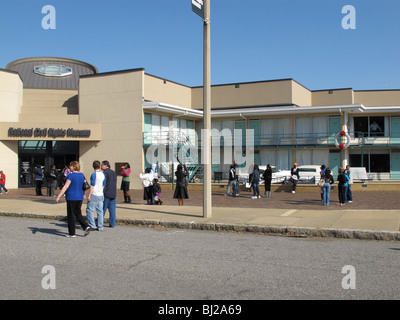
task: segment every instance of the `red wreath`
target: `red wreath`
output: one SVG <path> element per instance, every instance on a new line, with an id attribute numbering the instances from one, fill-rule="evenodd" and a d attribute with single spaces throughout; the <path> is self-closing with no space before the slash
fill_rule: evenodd
<path id="1" fill-rule="evenodd" d="M 341 131 L 340 134 L 341 136 L 345 136 L 346 132 L 345 134 L 345 131 Z"/>

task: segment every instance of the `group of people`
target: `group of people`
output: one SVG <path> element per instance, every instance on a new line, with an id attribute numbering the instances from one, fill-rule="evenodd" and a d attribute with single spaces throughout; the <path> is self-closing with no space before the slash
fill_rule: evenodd
<path id="1" fill-rule="evenodd" d="M 108 208 L 109 214 L 109 227 L 114 227 L 116 223 L 116 191 L 117 175 L 110 167 L 108 160 L 101 161 L 95 160 L 93 166 L 94 171 L 87 182 L 85 177 L 80 171 L 80 165 L 78 161 L 73 161 L 69 164 L 64 186 L 62 187 L 61 191 L 56 198 L 56 203 L 58 203 L 61 197 L 65 194 L 67 205 L 68 233 L 66 237 L 75 238 L 75 218 L 84 230 L 84 236 L 88 235 L 90 231 L 97 230 L 102 231 L 104 227 L 104 217 Z M 88 190 L 86 211 L 87 223 L 83 217 L 81 210 L 82 204 L 87 190 Z M 97 213 L 97 225 L 94 217 L 94 209 Z M 86 181 L 89 185 L 89 190 L 84 187 Z"/>
<path id="2" fill-rule="evenodd" d="M 44 171 L 44 169 L 39 163 L 34 170 L 33 175 L 35 182 L 36 192 L 36 196 L 43 196 L 42 189 L 44 182 L 47 188 L 47 196 L 55 197 L 55 191 L 58 187 L 63 188 L 67 175 L 71 172 L 67 164 L 62 171 L 63 172 L 59 172 L 54 164 L 50 166 L 48 170 Z"/>
<path id="3" fill-rule="evenodd" d="M 161 187 L 158 181 L 159 176 L 156 171 L 156 164 L 153 164 L 151 168 L 146 168 L 144 173 L 140 173 L 139 176 L 142 181 L 142 184 L 144 188 L 143 200 L 147 201 L 147 204 L 152 205 L 162 205 L 161 194 Z"/>
<path id="4" fill-rule="evenodd" d="M 253 194 L 252 199 L 257 199 L 261 197 L 259 187 L 261 179 L 264 179 L 265 183 L 265 196 L 270 198 L 271 194 L 272 170 L 271 164 L 268 164 L 265 171 L 261 175 L 260 173 L 258 165 L 254 163 L 253 166 L 253 171 L 250 173 L 248 186 L 253 189 Z M 350 182 L 350 167 L 348 164 L 345 169 L 339 167 L 338 184 L 338 188 L 339 204 L 342 205 L 353 202 Z M 320 173 L 321 181 L 320 188 L 321 186 L 321 200 L 324 206 L 329 205 L 331 185 L 334 181 L 330 168 L 326 168 L 326 166 L 322 164 Z M 229 196 L 232 187 L 232 196 L 236 196 L 239 195 L 239 182 L 236 161 L 230 166 L 229 175 L 229 179 L 225 196 Z M 291 169 L 291 175 L 289 179 L 292 183 L 292 188 L 291 192 L 295 193 L 299 176 L 299 170 L 296 161 Z"/>
<path id="5" fill-rule="evenodd" d="M 265 180 L 265 196 L 270 198 L 271 194 L 272 170 L 271 164 L 268 164 L 266 169 L 261 176 L 261 174 L 258 165 L 254 163 L 253 165 L 253 169 L 249 176 L 249 180 L 248 184 L 253 190 L 253 194 L 252 199 L 261 198 L 259 186 L 262 178 Z M 239 180 L 238 167 L 236 161 L 234 161 L 229 170 L 229 175 L 227 189 L 225 196 L 229 196 L 231 193 L 231 187 L 232 189 L 232 196 L 239 196 L 240 191 L 239 184 Z"/>
<path id="6" fill-rule="evenodd" d="M 140 173 L 140 177 L 142 180 L 142 184 L 144 188 L 144 192 L 143 199 L 147 201 L 147 204 L 155 204 L 162 205 L 161 194 L 161 187 L 158 181 L 159 176 L 156 171 L 156 164 L 153 164 L 151 168 L 146 168 L 145 173 Z M 186 165 L 178 164 L 177 169 L 175 173 L 176 180 L 176 184 L 174 193 L 173 198 L 178 200 L 178 206 L 184 205 L 184 200 L 189 198 L 187 186 L 188 186 L 188 177 L 189 173 Z"/>
<path id="7" fill-rule="evenodd" d="M 338 173 L 338 190 L 339 204 L 343 205 L 346 203 L 353 203 L 352 194 L 350 180 L 350 167 L 348 164 L 345 169 L 343 168 L 339 168 Z M 321 199 L 324 206 L 328 206 L 330 202 L 330 194 L 331 186 L 334 182 L 333 176 L 332 176 L 330 168 L 326 168 L 324 164 L 323 166 L 322 164 L 320 173 L 321 177 Z"/>

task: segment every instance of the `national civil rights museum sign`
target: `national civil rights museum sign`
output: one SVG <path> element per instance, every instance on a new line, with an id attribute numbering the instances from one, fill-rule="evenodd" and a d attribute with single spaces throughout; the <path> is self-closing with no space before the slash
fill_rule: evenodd
<path id="1" fill-rule="evenodd" d="M 8 132 L 8 137 L 29 138 L 54 138 L 52 139 L 69 137 L 76 138 L 84 137 L 86 138 L 91 136 L 91 130 L 87 129 L 82 130 L 78 129 L 70 128 L 65 129 L 59 128 L 28 128 L 30 129 L 9 127 Z"/>
<path id="2" fill-rule="evenodd" d="M 24 124 L 16 122 L 0 122 L 0 141 L 25 140 L 67 140 L 72 141 L 76 140 L 83 141 L 102 141 L 102 123 L 62 123 L 50 125 L 48 123 L 44 122 L 33 124 Z"/>

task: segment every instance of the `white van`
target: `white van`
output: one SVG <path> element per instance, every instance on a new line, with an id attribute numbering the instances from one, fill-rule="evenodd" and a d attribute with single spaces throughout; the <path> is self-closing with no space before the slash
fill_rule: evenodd
<path id="1" fill-rule="evenodd" d="M 297 183 L 314 184 L 318 184 L 318 183 L 320 179 L 320 174 L 321 168 L 320 170 L 321 165 L 301 165 L 303 166 L 298 166 L 299 174 L 299 182 Z"/>

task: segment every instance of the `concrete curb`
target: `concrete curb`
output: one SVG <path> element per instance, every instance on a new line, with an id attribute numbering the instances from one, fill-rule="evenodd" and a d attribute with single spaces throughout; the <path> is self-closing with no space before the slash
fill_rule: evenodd
<path id="1" fill-rule="evenodd" d="M 396 241 L 400 241 L 400 232 L 386 231 L 347 229 L 319 228 L 301 227 L 279 226 L 248 225 L 238 224 L 231 224 L 211 222 L 179 221 L 173 221 L 153 219 L 117 219 L 117 225 L 132 225 L 146 227 L 157 227 L 198 230 L 224 232 L 256 233 L 259 234 L 292 237 L 310 238 L 315 237 L 367 240 Z M 61 215 L 43 214 L 24 212 L 19 213 L 3 211 L 0 211 L 0 216 L 58 220 L 62 221 L 66 220 L 66 215 Z M 104 223 L 108 222 L 107 218 Z"/>

